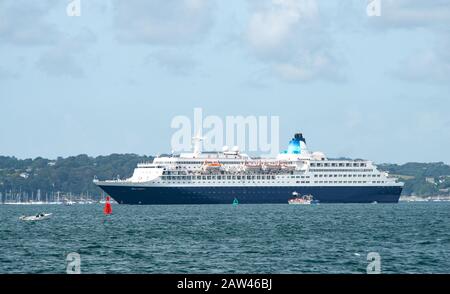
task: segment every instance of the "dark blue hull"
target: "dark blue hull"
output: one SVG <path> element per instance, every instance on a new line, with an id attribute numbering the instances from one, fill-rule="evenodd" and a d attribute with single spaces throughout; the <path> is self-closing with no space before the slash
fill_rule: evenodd
<path id="1" fill-rule="evenodd" d="M 344 187 L 340 186 L 304 187 L 306 186 L 292 187 L 281 186 L 265 187 L 144 187 L 105 186 L 99 185 L 103 190 L 119 203 L 124 204 L 231 204 L 236 197 L 241 204 L 252 203 L 252 204 L 273 203 L 287 203 L 288 199 L 292 198 L 292 192 L 296 191 L 301 195 L 310 194 L 321 203 L 370 203 L 374 202 L 383 203 L 397 203 L 399 199 L 402 187 L 398 186 L 348 186 Z"/>

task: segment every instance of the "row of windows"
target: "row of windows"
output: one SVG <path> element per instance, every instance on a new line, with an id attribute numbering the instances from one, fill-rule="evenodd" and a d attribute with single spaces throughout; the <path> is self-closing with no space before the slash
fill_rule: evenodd
<path id="1" fill-rule="evenodd" d="M 339 183 L 339 184 L 342 183 L 375 183 L 373 184 L 378 183 L 385 183 L 385 181 L 370 181 L 372 182 L 368 181 L 314 181 L 314 183 L 336 183 L 334 184 Z"/>
<path id="2" fill-rule="evenodd" d="M 368 165 L 365 163 L 311 163 L 311 167 L 332 167 L 365 167 Z"/>
<path id="3" fill-rule="evenodd" d="M 281 179 L 279 178 L 285 179 L 292 178 L 303 179 L 307 179 L 311 176 L 281 176 L 277 177 L 274 175 L 220 175 L 186 176 L 170 176 L 164 175 L 161 176 L 162 180 L 174 180 L 178 181 L 183 180 L 240 180 L 258 180 Z M 331 177 L 380 177 L 380 174 L 320 174 L 315 174 L 314 178 Z"/>
<path id="4" fill-rule="evenodd" d="M 373 169 L 310 169 L 311 172 L 373 172 Z"/>
<path id="5" fill-rule="evenodd" d="M 365 167 L 368 165 L 365 163 L 316 163 L 312 162 L 310 167 Z M 180 162 L 176 162 L 176 164 L 203 164 L 203 161 L 178 161 Z M 218 161 L 221 163 L 226 164 L 241 164 L 244 162 L 240 161 L 226 161 L 222 162 Z M 157 167 L 155 166 L 145 166 L 148 168 L 155 168 Z M 291 164 L 294 162 L 282 162 L 287 164 Z M 167 163 L 175 164 L 175 162 L 169 162 Z M 161 166 L 156 166 L 159 168 L 161 168 Z"/>
<path id="6" fill-rule="evenodd" d="M 165 183 L 174 184 L 188 184 L 186 183 L 193 184 L 205 184 L 205 182 L 203 181 L 189 181 L 191 182 L 185 181 L 166 181 Z M 221 181 L 216 181 L 215 180 L 207 182 L 207 184 L 229 184 L 236 183 L 238 184 L 242 182 L 237 181 L 226 181 L 228 182 Z M 284 181 L 274 181 L 276 180 L 268 181 L 263 180 L 256 183 L 260 184 L 259 183 L 265 184 L 263 183 L 274 184 L 276 183 L 281 184 L 291 184 L 290 182 Z M 302 183 L 311 183 L 308 181 L 302 181 Z M 163 182 L 158 181 L 154 183 L 163 183 Z M 299 181 L 296 182 L 299 183 Z"/>
<path id="7" fill-rule="evenodd" d="M 313 183 L 318 184 L 324 184 L 322 183 L 329 184 L 340 184 L 345 183 L 343 184 L 352 183 L 365 183 L 363 184 L 370 183 L 374 183 L 372 184 L 379 183 L 387 183 L 384 181 L 313 181 Z M 281 181 L 269 181 L 266 183 L 275 184 L 273 183 L 284 184 L 289 184 L 289 182 Z M 187 182 L 173 181 L 168 182 L 170 183 L 177 184 L 182 184 Z M 309 181 L 296 181 L 296 183 L 308 184 L 311 182 Z M 210 184 L 218 184 L 223 183 L 225 182 L 220 182 L 212 181 L 214 182 L 210 182 Z M 203 182 L 197 182 L 193 181 L 195 182 L 189 182 L 192 184 L 201 183 Z M 259 183 L 265 183 L 267 182 L 263 181 Z M 230 183 L 236 183 L 236 181 L 234 181 Z M 162 183 L 160 182 L 155 182 L 158 183 Z M 231 182 L 226 182 L 229 183 Z"/>
<path id="8" fill-rule="evenodd" d="M 300 175 L 292 176 L 285 176 L 265 175 L 219 175 L 187 176 L 183 175 L 183 176 L 178 175 L 178 176 L 174 175 L 170 176 L 170 173 L 163 172 L 163 176 L 161 178 L 165 180 L 246 180 L 244 179 L 251 180 L 262 180 L 269 179 L 284 178 L 282 179 L 288 178 L 292 178 L 292 179 L 296 178 L 300 179 L 310 178 L 310 176 L 298 176 Z"/>
<path id="9" fill-rule="evenodd" d="M 169 163 L 176 164 L 174 163 L 179 164 L 202 164 L 205 162 L 203 161 L 179 161 L 177 162 L 171 162 Z M 241 161 L 218 161 L 219 163 L 226 164 L 240 164 L 243 162 Z"/>
<path id="10" fill-rule="evenodd" d="M 212 176 L 210 175 L 206 176 L 162 176 L 161 178 L 164 180 L 218 180 L 246 180 L 244 179 L 251 180 L 264 180 L 274 179 L 277 177 L 274 175 L 257 175 L 259 176 L 251 175 L 253 176 L 246 175 L 248 176 L 242 175 L 227 175 L 229 176 L 214 175 Z"/>
<path id="11" fill-rule="evenodd" d="M 380 174 L 315 174 L 314 176 L 315 178 L 320 177 L 380 177 Z"/>
<path id="12" fill-rule="evenodd" d="M 186 175 L 186 171 L 182 170 L 184 171 L 163 171 L 163 173 L 161 174 L 166 175 Z"/>

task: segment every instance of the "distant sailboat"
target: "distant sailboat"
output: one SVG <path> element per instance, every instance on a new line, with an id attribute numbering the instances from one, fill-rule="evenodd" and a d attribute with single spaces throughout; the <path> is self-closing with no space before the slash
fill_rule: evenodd
<path id="1" fill-rule="evenodd" d="M 237 206 L 239 203 L 237 198 L 234 198 L 233 203 L 232 202 L 233 206 Z"/>

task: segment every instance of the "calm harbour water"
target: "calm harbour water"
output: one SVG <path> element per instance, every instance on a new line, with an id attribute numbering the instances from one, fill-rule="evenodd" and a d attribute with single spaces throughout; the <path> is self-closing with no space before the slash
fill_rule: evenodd
<path id="1" fill-rule="evenodd" d="M 450 273 L 450 203 L 358 204 L 324 204 L 316 206 L 268 205 L 204 205 L 172 206 L 137 206 L 113 205 L 113 215 L 103 216 L 101 204 L 64 206 L 60 205 L 0 205 L 0 273 L 66 273 L 66 255 L 74 251 L 81 255 L 81 273 L 366 273 L 368 252 L 378 252 L 381 257 L 381 273 Z M 19 221 L 19 216 L 36 214 L 40 212 L 54 213 L 50 219 L 34 222 Z"/>

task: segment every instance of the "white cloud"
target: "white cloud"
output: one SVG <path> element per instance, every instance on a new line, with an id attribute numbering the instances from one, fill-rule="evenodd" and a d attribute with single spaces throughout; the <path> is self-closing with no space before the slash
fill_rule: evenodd
<path id="1" fill-rule="evenodd" d="M 56 44 L 45 51 L 39 58 L 36 64 L 39 69 L 49 75 L 57 77 L 62 76 L 66 76 L 76 78 L 80 78 L 85 76 L 82 64 L 82 54 L 86 59 L 86 53 L 88 50 L 88 45 L 97 42 L 97 37 L 89 28 L 82 28 L 75 36 L 68 36 Z"/>
<path id="2" fill-rule="evenodd" d="M 75 56 L 69 52 L 65 51 L 60 48 L 56 48 L 43 54 L 39 59 L 37 63 L 37 67 L 42 71 L 51 76 L 66 76 L 71 77 L 80 78 L 84 76 L 84 72 L 82 68 L 78 63 Z"/>
<path id="3" fill-rule="evenodd" d="M 294 37 L 296 27 L 301 22 L 305 25 L 317 18 L 318 8 L 315 1 L 273 0 L 271 4 L 257 8 L 251 17 L 248 26 L 247 35 L 249 43 L 257 50 L 277 50 L 281 46 L 287 42 L 290 37 Z"/>
<path id="4" fill-rule="evenodd" d="M 338 81 L 344 80 L 344 78 L 338 62 L 334 60 L 332 56 L 318 52 L 303 52 L 297 57 L 299 58 L 293 60 L 289 63 L 275 63 L 273 67 L 276 73 L 283 79 L 287 81 L 298 82 L 304 82 L 319 79 L 324 79 Z"/>
<path id="5" fill-rule="evenodd" d="M 96 42 L 97 38 L 95 34 L 88 28 L 77 29 L 72 34 L 50 21 L 52 10 L 58 10 L 65 17 L 65 4 L 61 4 L 61 1 L 55 0 L 41 0 L 37 1 L 19 0 L 5 0 L 0 2 L 0 45 L 25 46 L 39 46 L 39 48 L 33 48 L 33 53 L 38 56 L 36 64 L 37 68 L 49 75 L 54 76 L 59 76 L 82 77 L 84 74 L 81 64 L 82 59 L 80 54 L 85 52 L 88 44 Z M 3 78 L 15 76 L 5 70 L 2 74 Z"/>
<path id="6" fill-rule="evenodd" d="M 334 80 L 339 80 L 343 77 L 340 68 L 340 64 L 336 62 L 337 58 L 331 52 L 332 45 L 329 34 L 320 19 L 319 7 L 316 0 L 272 0 L 251 5 L 252 12 L 247 27 L 245 38 L 251 50 L 260 60 L 268 65 L 276 76 L 284 80 L 302 82 L 319 79 Z"/>
<path id="7" fill-rule="evenodd" d="M 146 43 L 160 45 L 175 45 L 198 42 L 204 38 L 212 25 L 212 1 L 204 0 L 184 0 L 176 1 L 158 0 L 154 1 L 140 0 L 125 1 L 117 0 L 114 3 L 115 15 L 114 20 L 118 39 L 123 42 L 136 43 Z"/>
<path id="8" fill-rule="evenodd" d="M 381 17 L 371 17 L 367 18 L 370 24 L 382 29 L 405 28 L 423 27 L 428 28 L 448 28 L 450 21 L 450 4 L 448 0 L 435 0 L 431 1 L 417 0 L 381 0 Z"/>
<path id="9" fill-rule="evenodd" d="M 5 0 L 0 3 L 0 42 L 5 44 L 22 45 L 29 45 L 27 46 L 54 44 L 60 38 L 61 34 L 56 25 L 49 23 L 46 18 L 50 10 L 57 5 L 57 1 L 53 0 L 30 1 L 18 0 Z"/>
<path id="10" fill-rule="evenodd" d="M 434 0 L 430 1 L 422 0 L 377 0 L 381 5 L 380 16 L 367 16 L 367 5 L 374 0 L 349 0 L 341 1 L 335 0 L 336 4 L 336 10 L 331 13 L 333 21 L 341 30 L 367 32 L 367 29 L 373 29 L 382 31 L 398 29 L 403 29 L 408 30 L 417 28 L 438 29 L 448 29 L 450 21 L 450 0 Z"/>
<path id="11" fill-rule="evenodd" d="M 393 70 L 394 75 L 402 79 L 409 81 L 434 82 L 446 82 L 450 81 L 450 42 L 448 41 L 435 47 L 412 55 L 403 60 L 395 70 Z"/>
<path id="12" fill-rule="evenodd" d="M 377 17 L 367 17 L 366 20 L 369 28 L 382 31 L 382 32 L 396 30 L 419 30 L 433 36 L 438 41 L 428 44 L 428 48 L 414 53 L 408 56 L 397 65 L 395 69 L 391 71 L 396 76 L 402 79 L 410 81 L 427 82 L 444 82 L 450 80 L 450 37 L 450 0 L 435 0 L 431 1 L 415 0 L 381 0 L 381 16 Z"/>

